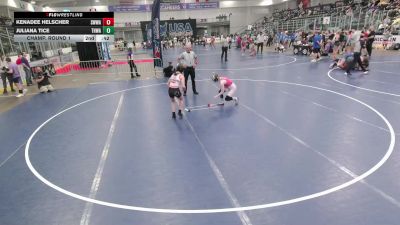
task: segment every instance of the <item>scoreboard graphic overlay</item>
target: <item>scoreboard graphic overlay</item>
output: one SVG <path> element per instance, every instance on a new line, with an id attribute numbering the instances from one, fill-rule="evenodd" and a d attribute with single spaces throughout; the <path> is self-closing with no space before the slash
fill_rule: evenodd
<path id="1" fill-rule="evenodd" d="M 114 12 L 14 12 L 14 41 L 17 42 L 114 42 Z"/>

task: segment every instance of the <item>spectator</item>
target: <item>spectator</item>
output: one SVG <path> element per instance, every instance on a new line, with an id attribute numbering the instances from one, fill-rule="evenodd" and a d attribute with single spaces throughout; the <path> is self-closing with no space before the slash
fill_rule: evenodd
<path id="1" fill-rule="evenodd" d="M 217 48 L 215 46 L 215 38 L 216 37 L 212 36 L 210 42 L 210 48 L 215 48 L 213 49 Z"/>
<path id="2" fill-rule="evenodd" d="M 296 33 L 293 32 L 290 36 L 289 49 L 293 43 L 293 46 L 296 39 Z"/>
<path id="3" fill-rule="evenodd" d="M 387 26 L 390 25 L 391 20 L 390 19 L 387 15 L 383 21 L 383 24 Z"/>
<path id="4" fill-rule="evenodd" d="M 167 50 L 167 41 L 166 40 L 162 40 L 161 42 L 163 47 L 163 50 Z"/>
<path id="5" fill-rule="evenodd" d="M 49 75 L 45 72 L 43 72 L 41 67 L 38 67 L 36 70 L 37 75 L 36 77 L 36 81 L 38 85 L 38 88 L 41 94 L 42 93 L 51 92 L 55 90 L 51 84 L 49 80 Z"/>
<path id="6" fill-rule="evenodd" d="M 28 61 L 26 53 L 23 53 L 22 57 L 21 58 L 21 64 L 23 67 L 23 69 L 25 73 L 25 77 L 27 85 L 28 86 L 29 86 L 33 85 L 32 78 L 32 73 L 31 68 Z"/>
<path id="7" fill-rule="evenodd" d="M 320 52 L 322 44 L 322 38 L 318 31 L 316 31 L 313 38 L 313 55 L 312 53 L 314 60 L 313 58 L 312 62 L 316 62 L 316 61 L 320 60 Z"/>
<path id="8" fill-rule="evenodd" d="M 390 32 L 390 30 L 388 29 L 384 31 L 383 34 L 383 49 L 385 49 L 386 51 L 388 44 L 388 42 L 391 35 Z"/>
<path id="9" fill-rule="evenodd" d="M 21 65 L 22 63 L 22 54 L 18 54 L 18 59 L 17 57 L 16 63 L 17 65 Z"/>
<path id="10" fill-rule="evenodd" d="M 0 56 L 0 61 L 1 77 L 3 84 L 3 95 L 8 94 L 7 85 L 7 79 L 8 81 L 12 92 L 15 92 L 13 84 L 13 81 L 12 74 L 7 73 L 7 68 L 8 66 L 3 56 Z"/>
<path id="11" fill-rule="evenodd" d="M 348 30 L 346 42 L 346 46 L 354 46 L 355 42 L 354 35 L 353 36 L 353 32 L 351 29 L 349 32 Z"/>
<path id="12" fill-rule="evenodd" d="M 13 83 L 15 83 L 18 89 L 19 94 L 15 97 L 19 98 L 24 96 L 27 91 L 26 89 L 23 89 L 22 81 L 18 67 L 19 66 L 15 63 L 11 62 L 11 60 L 10 58 L 6 58 L 6 61 L 8 66 L 7 73 L 12 74 L 13 79 Z"/>
<path id="13" fill-rule="evenodd" d="M 137 77 L 141 77 L 140 76 L 138 73 L 136 63 L 135 65 L 134 60 L 133 58 L 134 54 L 131 47 L 130 49 L 129 47 L 128 51 L 127 58 L 130 69 L 131 74 L 131 78 L 134 78 L 133 70 L 134 68 Z"/>
<path id="14" fill-rule="evenodd" d="M 369 56 L 369 58 L 371 58 L 372 52 L 372 47 L 375 37 L 375 33 L 374 28 L 372 25 L 369 30 L 368 35 L 366 46 L 367 51 Z"/>
<path id="15" fill-rule="evenodd" d="M 257 37 L 257 55 L 259 52 L 260 46 L 261 48 L 261 55 L 263 52 L 263 47 L 265 39 L 263 35 L 260 33 L 259 33 Z"/>
<path id="16" fill-rule="evenodd" d="M 266 46 L 270 47 L 273 41 L 273 37 L 270 33 L 268 36 L 268 40 Z"/>
<path id="17" fill-rule="evenodd" d="M 232 35 L 228 35 L 227 39 L 228 43 L 228 49 L 230 50 L 231 49 L 232 39 Z"/>

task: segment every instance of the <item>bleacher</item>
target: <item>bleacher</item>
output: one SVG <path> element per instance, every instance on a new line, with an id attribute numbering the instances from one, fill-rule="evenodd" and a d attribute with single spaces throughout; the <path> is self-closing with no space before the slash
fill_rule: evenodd
<path id="1" fill-rule="evenodd" d="M 254 33 L 263 32 L 271 34 L 284 30 L 290 33 L 300 30 L 305 31 L 327 29 L 333 30 L 344 29 L 354 29 L 358 30 L 372 25 L 377 28 L 381 25 L 386 17 L 390 19 L 390 24 L 385 24 L 385 29 L 390 31 L 393 34 L 399 34 L 400 16 L 400 0 L 382 0 L 370 1 L 366 0 L 354 1 L 345 0 L 347 1 L 338 1 L 334 3 L 321 5 L 305 8 L 279 10 L 275 10 L 269 17 L 265 16 L 254 23 L 251 32 Z M 327 22 L 326 18 L 329 18 Z"/>
<path id="2" fill-rule="evenodd" d="M 21 51 L 21 46 L 17 43 L 14 42 L 13 39 L 14 30 L 12 26 L 12 19 L 8 17 L 2 16 L 0 16 L 0 37 L 3 41 L 1 46 L 2 52 L 0 52 L 0 54 L 5 55 L 12 54 L 12 53 L 16 54 Z"/>

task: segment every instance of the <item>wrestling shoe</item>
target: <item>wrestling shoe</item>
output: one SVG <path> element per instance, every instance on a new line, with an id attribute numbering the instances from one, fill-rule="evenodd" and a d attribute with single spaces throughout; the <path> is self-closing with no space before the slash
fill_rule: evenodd
<path id="1" fill-rule="evenodd" d="M 235 105 L 238 105 L 239 104 L 239 100 L 238 97 L 233 97 L 234 101 L 235 101 Z"/>

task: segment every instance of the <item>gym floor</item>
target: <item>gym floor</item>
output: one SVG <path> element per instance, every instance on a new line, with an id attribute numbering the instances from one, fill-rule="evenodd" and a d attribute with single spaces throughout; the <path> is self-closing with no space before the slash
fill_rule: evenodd
<path id="1" fill-rule="evenodd" d="M 186 112 L 183 119 L 171 120 L 170 103 L 164 79 L 109 81 L 82 87 L 59 89 L 53 93 L 36 95 L 0 115 L 0 225 L 66 225 L 79 224 L 108 225 L 113 224 L 128 225 L 266 225 L 308 225 L 312 224 L 337 225 L 397 225 L 400 220 L 400 162 L 399 145 L 395 142 L 400 132 L 400 54 L 374 52 L 368 76 L 355 71 L 351 77 L 345 76 L 342 70 L 328 69 L 330 62 L 327 58 L 313 64 L 306 56 L 294 56 L 289 52 L 282 54 L 268 52 L 256 57 L 242 56 L 239 50 L 231 49 L 227 63 L 220 61 L 220 48 L 213 50 L 195 46 L 194 51 L 198 54 L 200 64 L 196 71 L 198 96 L 192 94 L 190 81 L 185 105 L 199 109 Z M 232 78 L 238 87 L 237 94 L 240 101 L 238 107 L 231 102 L 219 107 L 201 107 L 218 101 L 212 97 L 218 92 L 216 86 L 209 78 L 212 72 L 217 72 Z M 165 52 L 167 60 L 175 61 L 180 50 L 172 49 Z"/>

